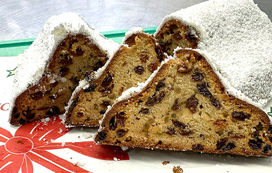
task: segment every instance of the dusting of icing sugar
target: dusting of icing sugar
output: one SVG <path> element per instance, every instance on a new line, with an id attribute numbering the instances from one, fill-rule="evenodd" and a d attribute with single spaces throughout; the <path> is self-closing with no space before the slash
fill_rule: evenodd
<path id="1" fill-rule="evenodd" d="M 14 99 L 31 85 L 35 85 L 41 78 L 44 72 L 47 67 L 48 63 L 52 56 L 59 43 L 69 35 L 84 34 L 91 42 L 91 43 L 95 44 L 104 52 L 110 57 L 118 47 L 118 44 L 106 38 L 94 29 L 88 26 L 81 17 L 74 13 L 65 13 L 60 15 L 49 18 L 45 24 L 42 31 L 36 39 L 28 49 L 22 54 L 18 56 L 18 65 L 14 79 L 12 96 L 11 105 L 11 109 L 14 105 Z M 63 82 L 67 79 L 62 79 Z"/>
<path id="2" fill-rule="evenodd" d="M 272 46 L 272 24 L 267 15 L 261 11 L 255 3 L 251 0 L 210 0 L 200 4 L 175 12 L 165 17 L 163 21 L 157 30 L 156 34 L 167 20 L 179 20 L 186 25 L 193 27 L 199 35 L 200 41 L 197 48 L 202 52 L 205 52 L 207 60 L 213 63 L 220 77 L 224 82 L 228 81 L 229 85 L 226 87 L 227 91 L 231 93 L 236 97 L 246 101 L 263 109 L 265 106 L 272 97 L 272 82 L 271 78 L 272 74 Z"/>

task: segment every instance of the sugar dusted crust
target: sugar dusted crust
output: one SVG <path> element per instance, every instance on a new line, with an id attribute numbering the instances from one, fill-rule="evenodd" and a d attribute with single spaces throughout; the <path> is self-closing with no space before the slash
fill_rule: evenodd
<path id="1" fill-rule="evenodd" d="M 79 34 L 77 35 L 69 35 L 59 44 L 50 60 L 46 69 L 42 77 L 37 84 L 31 86 L 16 98 L 13 109 L 12 108 L 10 123 L 14 125 L 17 125 L 35 121 L 44 118 L 59 115 L 64 113 L 64 109 L 71 96 L 73 91 L 80 81 L 86 77 L 92 72 L 104 65 L 108 58 L 106 54 L 103 52 L 84 35 Z"/>
<path id="2" fill-rule="evenodd" d="M 143 91 L 128 99 L 116 103 L 106 114 L 99 131 L 94 140 L 101 144 L 131 147 L 150 148 L 170 150 L 192 151 L 221 154 L 225 153 L 246 156 L 271 156 L 272 130 L 269 119 L 265 113 L 257 107 L 227 94 L 224 87 L 218 77 L 204 57 L 198 53 L 190 50 L 180 50 L 176 52 L 177 58 L 170 60 L 160 68 L 158 72 L 151 82 L 150 81 Z"/>
<path id="3" fill-rule="evenodd" d="M 264 109 L 267 104 L 272 98 L 272 92 L 270 76 L 272 75 L 272 62 L 271 58 L 272 54 L 272 23 L 266 14 L 260 10 L 253 0 L 211 0 L 180 10 L 166 16 L 158 28 L 155 34 L 156 39 L 167 53 L 172 55 L 174 50 L 177 46 L 181 47 L 196 48 L 206 55 L 207 59 L 213 66 L 220 75 L 220 79 L 224 84 L 227 91 L 236 97 L 249 103 Z M 190 45 L 192 40 L 186 40 L 186 33 L 191 33 L 194 45 Z"/>
<path id="4" fill-rule="evenodd" d="M 124 43 L 115 54 L 108 65 L 99 77 L 95 80 L 90 82 L 88 86 L 84 89 L 79 90 L 71 99 L 71 104 L 67 110 L 66 115 L 66 124 L 69 126 L 80 126 L 95 127 L 99 126 L 99 120 L 101 120 L 103 115 L 106 111 L 107 107 L 113 104 L 115 99 L 119 97 L 122 93 L 124 91 L 131 87 L 136 86 L 140 82 L 144 82 L 151 75 L 153 71 L 157 69 L 164 58 L 164 56 L 159 46 L 156 46 L 154 36 L 147 34 L 137 31 L 126 36 Z"/>
<path id="5" fill-rule="evenodd" d="M 14 78 L 11 102 L 10 122 L 17 125 L 36 120 L 43 117 L 58 115 L 59 113 L 63 113 L 64 107 L 67 103 L 67 98 L 70 97 L 74 87 L 86 72 L 90 72 L 102 66 L 118 48 L 118 44 L 106 38 L 97 31 L 89 26 L 81 17 L 74 13 L 63 13 L 63 14 L 49 18 L 42 30 L 30 47 L 22 54 L 18 58 L 18 66 Z M 75 79 L 67 79 L 65 75 L 70 74 L 71 68 Z M 55 86 L 51 84 L 57 82 L 62 83 L 62 84 Z M 66 43 L 73 47 L 70 47 L 61 45 Z M 75 40 L 74 44 L 67 43 L 73 40 Z M 76 63 L 70 67 L 75 58 Z M 48 91 L 54 89 L 54 93 L 52 93 Z M 75 70 L 78 70 L 77 74 L 75 76 Z M 44 96 L 49 97 L 50 95 L 50 98 L 45 99 Z M 48 89 L 50 83 L 52 88 Z M 68 93 L 63 93 L 66 89 Z M 31 93 L 31 98 L 27 95 Z M 65 88 L 61 88 L 64 84 Z M 50 115 L 47 115 L 48 110 Z M 63 57 L 56 57 L 59 55 Z M 66 60 L 61 60 L 59 59 L 68 59 Z M 55 91 L 57 87 L 59 90 Z"/>

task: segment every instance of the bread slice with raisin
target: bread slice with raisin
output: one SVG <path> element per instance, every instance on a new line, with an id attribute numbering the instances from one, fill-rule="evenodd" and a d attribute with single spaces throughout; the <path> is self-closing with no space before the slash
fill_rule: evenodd
<path id="1" fill-rule="evenodd" d="M 161 46 L 163 51 L 170 55 L 173 55 L 173 50 L 178 47 L 187 48 L 196 48 L 207 54 L 209 58 L 218 68 L 220 74 L 227 78 L 230 84 L 240 92 L 242 93 L 243 97 L 238 93 L 234 94 L 239 98 L 245 97 L 263 110 L 272 97 L 272 82 L 271 78 L 272 70 L 272 51 L 271 47 L 272 43 L 272 23 L 266 14 L 260 10 L 253 0 L 210 0 L 175 12 L 166 16 L 157 30 L 155 34 L 156 40 Z"/>
<path id="2" fill-rule="evenodd" d="M 99 131 L 94 140 L 100 144 L 133 147 L 188 151 L 222 154 L 226 153 L 230 154 L 246 156 L 271 156 L 272 152 L 271 148 L 272 142 L 272 128 L 268 116 L 260 109 L 227 93 L 220 79 L 207 61 L 205 57 L 194 51 L 190 50 L 178 50 L 176 53 L 176 58 L 170 60 L 162 65 L 160 69 L 148 81 L 142 91 L 131 97 L 121 96 L 125 99 L 116 103 L 112 107 L 105 115 Z M 137 87 L 135 91 L 140 90 Z"/>
<path id="3" fill-rule="evenodd" d="M 160 64 L 164 57 L 164 56 L 160 48 L 156 46 L 154 36 L 144 33 L 141 28 L 134 28 L 129 31 L 124 39 L 123 44 L 115 54 L 109 64 L 97 75 L 96 79 L 92 81 L 85 87 L 76 91 L 71 101 L 66 113 L 66 124 L 72 126 L 77 126 L 98 127 L 99 123 L 108 106 L 113 104 L 114 100 L 122 94 L 122 92 L 133 86 L 137 86 L 137 83 L 146 81 L 152 73 Z"/>
<path id="4" fill-rule="evenodd" d="M 44 26 L 43 30 L 29 48 L 18 58 L 20 61 L 17 68 L 13 87 L 13 94 L 10 119 L 10 124 L 17 125 L 27 123 L 44 118 L 58 115 L 64 113 L 64 109 L 68 102 L 71 96 L 73 91 L 86 74 L 96 70 L 105 64 L 105 63 L 118 47 L 118 44 L 106 38 L 85 23 L 82 18 L 75 14 L 71 13 L 65 13 L 61 15 L 51 17 Z"/>

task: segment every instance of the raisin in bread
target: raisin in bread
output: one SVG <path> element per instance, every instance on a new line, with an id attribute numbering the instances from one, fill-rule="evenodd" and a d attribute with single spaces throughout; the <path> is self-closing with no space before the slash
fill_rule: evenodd
<path id="1" fill-rule="evenodd" d="M 86 24 L 78 15 L 71 13 L 66 13 L 61 15 L 51 17 L 45 25 L 43 30 L 34 42 L 19 59 L 21 61 L 18 65 L 17 71 L 15 76 L 13 93 L 14 95 L 12 102 L 12 109 L 10 117 L 10 124 L 17 125 L 27 123 L 47 117 L 54 116 L 64 113 L 65 107 L 79 81 L 83 79 L 85 75 L 95 70 L 104 65 L 118 45 L 112 41 L 108 40 Z"/>
<path id="2" fill-rule="evenodd" d="M 190 50 L 177 50 L 176 59 L 172 59 L 163 65 L 141 92 L 129 98 L 116 103 L 105 115 L 99 131 L 95 139 L 100 144 L 134 147 L 163 149 L 172 150 L 188 150 L 202 152 L 221 154 L 226 153 L 247 156 L 272 156 L 271 146 L 272 142 L 272 126 L 269 126 L 269 117 L 260 109 L 227 93 L 219 78 L 204 57 L 198 53 Z"/>
<path id="3" fill-rule="evenodd" d="M 267 104 L 272 97 L 272 82 L 271 78 L 272 70 L 272 51 L 271 47 L 272 43 L 272 23 L 266 14 L 262 12 L 252 0 L 210 0 L 175 12 L 166 16 L 157 30 L 155 34 L 156 40 L 161 46 L 164 51 L 172 56 L 174 48 L 181 47 L 196 48 L 204 52 L 218 69 L 219 73 L 228 79 L 228 83 L 238 91 L 232 94 L 255 105 L 264 109 Z"/>
<path id="4" fill-rule="evenodd" d="M 160 48 L 156 46 L 154 37 L 155 36 L 143 33 L 141 28 L 134 28 L 130 31 L 129 31 L 123 42 L 124 43 L 115 54 L 110 62 L 97 79 L 91 82 L 86 86 L 75 93 L 70 103 L 71 103 L 66 113 L 66 124 L 72 126 L 82 126 L 95 127 L 99 126 L 99 122 L 109 105 L 113 104 L 114 100 L 129 88 L 137 85 L 137 83 L 146 81 L 155 69 L 156 70 L 164 58 L 164 56 Z"/>

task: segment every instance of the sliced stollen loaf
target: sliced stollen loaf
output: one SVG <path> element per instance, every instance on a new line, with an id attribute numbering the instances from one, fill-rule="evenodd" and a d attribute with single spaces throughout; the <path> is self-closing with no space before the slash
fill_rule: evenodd
<path id="1" fill-rule="evenodd" d="M 176 47 L 187 47 L 196 48 L 204 52 L 214 64 L 218 71 L 227 80 L 226 84 L 229 84 L 237 90 L 231 90 L 229 86 L 225 86 L 228 92 L 243 100 L 247 101 L 262 108 L 264 108 L 268 102 L 272 97 L 272 63 L 271 59 L 272 55 L 272 24 L 267 15 L 261 11 L 255 3 L 251 0 L 210 0 L 173 13 L 165 17 L 155 34 L 156 39 L 164 51 L 171 55 Z"/>
<path id="2" fill-rule="evenodd" d="M 122 92 L 133 86 L 137 86 L 137 83 L 146 81 L 155 69 L 156 70 L 165 57 L 159 46 L 155 44 L 154 36 L 143 32 L 142 28 L 132 28 L 126 35 L 122 44 L 109 63 L 108 63 L 94 75 L 94 79 L 90 82 L 82 81 L 80 86 L 75 90 L 67 108 L 67 112 L 65 113 L 66 119 L 65 123 L 69 126 L 80 126 L 95 127 L 99 126 L 99 123 L 108 106 L 112 105 L 115 99 L 120 96 Z"/>
<path id="3" fill-rule="evenodd" d="M 216 73 L 204 57 L 197 52 L 190 50 L 178 50 L 176 53 L 176 58 L 162 63 L 163 65 L 140 87 L 136 88 L 132 88 L 126 92 L 118 99 L 119 101 L 108 110 L 105 115 L 98 133 L 95 138 L 95 141 L 101 144 L 134 147 L 175 150 L 203 152 L 221 154 L 226 153 L 245 156 L 272 156 L 272 128 L 268 116 L 262 110 L 257 107 L 228 94 Z"/>
<path id="4" fill-rule="evenodd" d="M 166 16 L 155 34 L 156 40 L 161 46 L 163 51 L 170 55 L 175 55 L 175 57 L 162 65 L 145 83 L 136 88 L 131 88 L 125 92 L 111 108 L 106 112 L 95 140 L 99 143 L 109 145 L 177 150 L 188 150 L 220 154 L 225 153 L 247 156 L 271 156 L 272 128 L 270 121 L 263 109 L 271 98 L 272 93 L 270 77 L 272 73 L 272 26 L 271 22 L 252 0 L 212 0 L 187 8 Z M 180 50 L 176 47 L 188 48 L 186 50 Z M 197 52 L 190 49 L 197 48 Z"/>
<path id="5" fill-rule="evenodd" d="M 85 23 L 81 17 L 76 14 L 70 13 L 65 13 L 58 16 L 51 17 L 46 23 L 42 31 L 30 47 L 21 55 L 19 55 L 19 61 L 14 81 L 10 120 L 10 124 L 17 125 L 27 123 L 47 117 L 54 116 L 64 113 L 64 109 L 68 102 L 71 96 L 73 91 L 86 74 L 96 70 L 105 64 L 109 58 L 118 47 L 118 44 L 106 38 Z"/>

